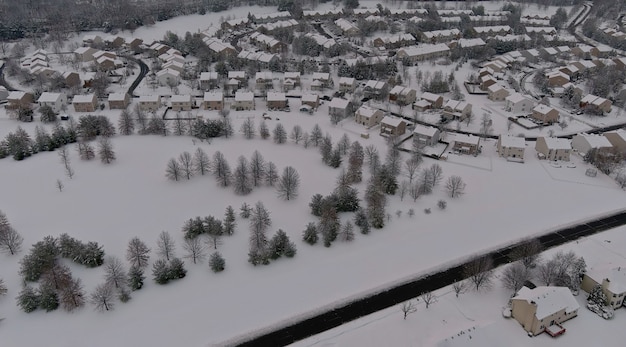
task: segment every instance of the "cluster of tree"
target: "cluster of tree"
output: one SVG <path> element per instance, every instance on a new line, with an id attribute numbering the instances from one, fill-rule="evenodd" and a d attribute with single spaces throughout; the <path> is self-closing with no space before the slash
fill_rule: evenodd
<path id="1" fill-rule="evenodd" d="M 383 80 L 395 75 L 398 71 L 396 62 L 390 59 L 388 59 L 382 62 L 370 63 L 359 60 L 355 64 L 351 65 L 344 63 L 339 66 L 338 71 L 338 77 L 352 77 L 358 80 L 367 80 L 371 79 L 378 80 Z"/>
<path id="2" fill-rule="evenodd" d="M 296 247 L 294 243 L 290 241 L 285 232 L 280 229 L 275 234 L 269 241 L 267 235 L 268 230 L 272 223 L 269 212 L 259 200 L 251 210 L 249 217 L 250 221 L 249 225 L 250 229 L 249 246 L 248 261 L 255 266 L 260 264 L 265 265 L 269 264 L 271 260 L 275 260 L 283 256 L 290 258 L 296 255 Z"/>
<path id="3" fill-rule="evenodd" d="M 607 175 L 611 174 L 615 171 L 623 167 L 624 157 L 622 153 L 618 149 L 613 147 L 614 148 L 600 150 L 595 148 L 590 149 L 585 155 L 584 160 L 598 168 L 602 172 Z"/>
<path id="4" fill-rule="evenodd" d="M 77 131 L 80 137 L 84 140 L 89 141 L 94 139 L 99 136 L 108 137 L 114 136 L 116 132 L 115 128 L 110 121 L 108 117 L 101 115 L 86 115 L 80 117 L 78 122 Z"/>
<path id="5" fill-rule="evenodd" d="M 323 163 L 334 168 L 338 168 L 342 162 L 342 156 L 347 155 L 351 145 L 349 137 L 345 133 L 333 148 L 332 138 L 329 133 L 322 137 L 320 128 L 316 124 L 311 134 L 311 140 L 313 145 L 319 148 Z"/>
<path id="6" fill-rule="evenodd" d="M 610 66 L 597 67 L 593 72 L 586 70 L 583 75 L 587 80 L 586 84 L 590 93 L 600 97 L 606 98 L 619 93 L 623 86 L 623 82 L 626 77 L 626 72 Z"/>
<path id="7" fill-rule="evenodd" d="M 437 94 L 449 92 L 450 90 L 450 85 L 455 83 L 454 73 L 452 71 L 445 79 L 442 71 L 439 70 L 434 72 L 431 78 L 423 81 L 422 86 L 422 90 L 425 92 L 437 93 Z"/>
<path id="8" fill-rule="evenodd" d="M 233 130 L 231 122 L 229 117 L 224 117 L 221 119 L 210 119 L 206 120 L 200 119 L 195 120 L 191 126 L 191 134 L 195 137 L 204 140 L 222 136 L 227 138 L 233 135 Z"/>
<path id="9" fill-rule="evenodd" d="M 613 318 L 614 314 L 614 310 L 609 304 L 612 298 L 607 297 L 601 284 L 598 284 L 592 289 L 587 298 L 587 308 L 600 316 L 605 319 L 609 319 Z"/>
<path id="10" fill-rule="evenodd" d="M 169 262 L 164 259 L 159 259 L 154 262 L 152 270 L 153 278 L 156 283 L 161 284 L 165 284 L 172 280 L 180 279 L 185 277 L 187 272 L 184 266 L 184 262 L 177 258 L 172 258 Z"/>
<path id="11" fill-rule="evenodd" d="M 20 252 L 22 247 L 23 239 L 21 235 L 13 228 L 5 214 L 0 210 L 0 251 L 7 254 L 14 255 Z"/>
<path id="12" fill-rule="evenodd" d="M 16 160 L 22 160 L 36 153 L 46 151 L 52 151 L 67 144 L 77 142 L 77 135 L 76 127 L 71 120 L 67 128 L 58 123 L 55 125 L 50 135 L 43 127 L 37 126 L 34 141 L 24 129 L 18 126 L 15 132 L 8 133 L 4 140 L 0 141 L 0 159 L 11 156 Z"/>
<path id="13" fill-rule="evenodd" d="M 131 299 L 130 290 L 135 290 L 140 289 L 143 285 L 144 276 L 142 268 L 133 267 L 128 274 L 122 262 L 119 258 L 113 257 L 107 257 L 104 264 L 105 274 L 105 279 L 104 283 L 98 285 L 90 295 L 90 301 L 98 311 L 108 311 L 114 308 L 116 296 L 120 302 L 125 303 Z"/>
<path id="14" fill-rule="evenodd" d="M 369 21 L 365 19 L 358 19 L 356 24 L 362 37 L 367 37 L 371 36 L 374 32 L 379 31 L 386 31 L 388 28 L 387 22 L 383 21 Z"/>
<path id="15" fill-rule="evenodd" d="M 91 241 L 86 244 L 64 233 L 60 236 L 58 240 L 59 254 L 61 257 L 69 259 L 78 264 L 84 265 L 88 267 L 97 267 L 103 264 L 104 258 L 104 252 L 101 246 L 96 242 Z"/>

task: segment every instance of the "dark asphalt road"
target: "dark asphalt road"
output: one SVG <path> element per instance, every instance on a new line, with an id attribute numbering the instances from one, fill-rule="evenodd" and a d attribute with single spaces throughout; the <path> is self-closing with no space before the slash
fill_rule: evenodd
<path id="1" fill-rule="evenodd" d="M 238 343 L 238 346 L 283 346 L 341 325 L 356 319 L 414 298 L 425 292 L 436 290 L 451 284 L 463 278 L 464 263 L 446 270 L 417 278 L 409 282 L 391 287 L 384 291 L 352 302 L 329 311 L 321 313 L 278 330 L 266 333 Z M 587 221 L 557 230 L 537 238 L 546 249 L 560 245 L 574 240 L 626 224 L 626 210 L 601 218 Z M 493 258 L 495 267 L 509 262 L 508 254 L 513 249 L 529 241 L 524 241 L 509 245 L 489 254 Z"/>
<path id="2" fill-rule="evenodd" d="M 135 97 L 134 92 L 148 72 L 149 70 L 148 66 L 142 61 L 131 56 L 126 56 L 126 58 L 133 61 L 139 65 L 140 69 L 140 71 L 137 77 L 133 83 L 132 83 L 127 92 L 131 97 Z"/>

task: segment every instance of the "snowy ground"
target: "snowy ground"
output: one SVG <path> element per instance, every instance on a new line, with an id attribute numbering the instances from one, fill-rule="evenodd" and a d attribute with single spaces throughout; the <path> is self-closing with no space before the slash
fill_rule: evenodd
<path id="1" fill-rule="evenodd" d="M 564 323 L 567 333 L 555 339 L 544 333 L 533 338 L 528 337 L 522 327 L 513 319 L 503 319 L 501 312 L 512 291 L 502 287 L 496 277 L 493 288 L 487 292 L 479 293 L 472 291 L 457 298 L 450 286 L 435 292 L 439 300 L 427 309 L 422 301 L 416 304 L 418 310 L 404 320 L 400 304 L 293 344 L 292 347 L 317 346 L 436 346 L 445 347 L 462 346 L 466 347 L 477 346 L 534 346 L 538 347 L 551 346 L 600 346 L 615 347 L 623 345 L 626 332 L 621 328 L 626 322 L 626 308 L 617 310 L 614 319 L 606 321 L 602 319 L 584 307 L 587 295 L 582 291 L 577 297 L 580 307 L 578 316 Z M 573 250 L 576 254 L 585 258 L 588 268 L 596 264 L 610 263 L 614 266 L 626 265 L 626 228 L 622 227 L 598 234 L 557 248 L 544 253 L 546 259 L 559 250 Z"/>

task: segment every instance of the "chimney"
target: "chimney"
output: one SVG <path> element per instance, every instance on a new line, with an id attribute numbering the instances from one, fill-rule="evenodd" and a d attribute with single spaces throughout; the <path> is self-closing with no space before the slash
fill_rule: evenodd
<path id="1" fill-rule="evenodd" d="M 610 283 L 610 280 L 608 278 L 604 278 L 606 279 L 603 279 L 602 284 L 602 288 L 605 292 L 606 291 Z"/>

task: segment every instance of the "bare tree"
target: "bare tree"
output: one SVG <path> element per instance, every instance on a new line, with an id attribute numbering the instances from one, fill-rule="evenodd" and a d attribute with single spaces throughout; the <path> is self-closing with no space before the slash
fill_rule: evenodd
<path id="1" fill-rule="evenodd" d="M 72 179 L 74 175 L 74 171 L 72 167 L 71 166 L 70 158 L 69 157 L 69 152 L 66 146 L 63 146 L 59 151 L 59 157 L 61 158 L 61 162 L 64 166 L 66 174 L 70 179 Z"/>
<path id="2" fill-rule="evenodd" d="M 412 313 L 416 312 L 417 310 L 414 303 L 410 300 L 405 302 L 404 302 L 401 307 L 401 311 L 403 312 L 403 317 L 405 321 L 407 317 L 407 316 Z"/>
<path id="3" fill-rule="evenodd" d="M 84 297 L 85 295 L 83 287 L 80 279 L 71 279 L 68 285 L 60 291 L 59 297 L 61 304 L 66 311 L 72 311 L 75 309 L 83 306 L 85 301 Z"/>
<path id="4" fill-rule="evenodd" d="M 135 125 L 133 117 L 129 111 L 125 110 L 123 110 L 118 121 L 118 129 L 120 134 L 123 135 L 131 135 L 134 133 Z"/>
<path id="5" fill-rule="evenodd" d="M 177 181 L 181 178 L 182 174 L 182 171 L 180 163 L 175 159 L 171 158 L 168 162 L 166 169 L 166 177 L 171 180 Z"/>
<path id="6" fill-rule="evenodd" d="M 268 162 L 267 165 L 266 173 L 265 178 L 268 185 L 273 186 L 278 180 L 278 174 L 276 166 L 273 162 Z"/>
<path id="7" fill-rule="evenodd" d="M 448 193 L 448 194 L 451 198 L 455 198 L 459 197 L 464 194 L 465 184 L 460 176 L 459 176 L 454 175 L 449 177 L 446 183 L 446 189 Z"/>
<path id="8" fill-rule="evenodd" d="M 542 252 L 543 248 L 541 242 L 537 239 L 533 239 L 523 243 L 512 250 L 509 255 L 509 259 L 513 261 L 519 260 L 526 268 L 534 268 L 541 257 L 540 253 Z"/>
<path id="9" fill-rule="evenodd" d="M 537 275 L 540 280 L 547 286 L 551 285 L 554 283 L 557 276 L 555 265 L 552 261 L 548 261 L 548 262 L 540 264 L 538 267 Z"/>
<path id="10" fill-rule="evenodd" d="M 106 259 L 104 264 L 105 274 L 105 279 L 106 283 L 115 287 L 116 288 L 122 288 L 126 286 L 127 280 L 127 274 L 122 262 L 119 258 L 110 256 Z"/>
<path id="11" fill-rule="evenodd" d="M 422 195 L 422 190 L 421 186 L 423 186 L 418 182 L 416 182 L 416 183 L 410 186 L 409 189 L 409 193 L 414 202 Z"/>
<path id="12" fill-rule="evenodd" d="M 493 269 L 493 260 L 488 256 L 484 256 L 475 259 L 464 266 L 463 269 L 464 276 L 468 278 L 473 285 L 478 292 L 482 288 L 486 288 L 490 287 L 492 283 Z"/>
<path id="13" fill-rule="evenodd" d="M 15 229 L 9 225 L 8 227 L 2 227 L 0 230 L 0 251 L 4 253 L 12 255 L 16 254 L 20 252 L 22 247 L 23 239 L 19 233 Z"/>
<path id="14" fill-rule="evenodd" d="M 525 282 L 531 279 L 531 273 L 530 269 L 526 267 L 520 262 L 514 262 L 506 267 L 503 272 L 501 280 L 504 287 L 511 290 L 515 293 L 523 286 Z"/>
<path id="15" fill-rule="evenodd" d="M 412 159 L 410 159 L 405 162 L 405 174 L 409 180 L 408 184 L 411 184 L 416 175 L 419 164 L 416 160 Z"/>
<path id="16" fill-rule="evenodd" d="M 104 283 L 97 286 L 93 292 L 90 297 L 90 302 L 95 306 L 96 310 L 101 311 L 108 311 L 114 309 L 114 291 L 113 286 L 108 283 Z"/>
<path id="17" fill-rule="evenodd" d="M 193 238 L 185 238 L 184 241 L 183 248 L 186 253 L 184 257 L 192 260 L 195 265 L 199 261 L 201 261 L 206 258 L 206 248 L 198 236 Z"/>
<path id="18" fill-rule="evenodd" d="M 436 186 L 440 183 L 443 178 L 443 170 L 439 164 L 435 163 L 434 162 L 429 169 L 430 174 L 429 177 L 430 178 L 432 187 Z"/>
<path id="19" fill-rule="evenodd" d="M 490 117 L 486 112 L 482 117 L 481 119 L 480 134 L 485 138 L 489 135 L 490 135 L 493 130 L 492 125 L 492 121 Z"/>
<path id="20" fill-rule="evenodd" d="M 222 187 L 230 186 L 232 182 L 231 171 L 230 166 L 227 161 L 224 155 L 219 151 L 214 153 L 212 165 L 213 173 Z"/>
<path id="21" fill-rule="evenodd" d="M 283 174 L 278 182 L 277 190 L 278 192 L 278 196 L 286 200 L 290 200 L 298 196 L 298 191 L 300 180 L 298 172 L 292 167 L 288 166 L 283 170 Z"/>
<path id="22" fill-rule="evenodd" d="M 1 297 L 7 294 L 8 290 L 5 283 L 4 284 L 4 280 L 0 278 L 0 297 Z"/>
<path id="23" fill-rule="evenodd" d="M 145 268 L 148 264 L 150 250 L 143 241 L 136 237 L 131 239 L 128 246 L 126 256 L 131 265 L 139 268 Z"/>
<path id="24" fill-rule="evenodd" d="M 203 148 L 198 147 L 194 154 L 194 165 L 195 172 L 204 175 L 210 171 L 210 159 L 206 152 L 202 149 Z"/>
<path id="25" fill-rule="evenodd" d="M 250 162 L 250 176 L 252 180 L 252 184 L 256 187 L 260 185 L 264 178 L 267 170 L 265 165 L 265 161 L 262 155 L 256 149 L 252 155 Z"/>
<path id="26" fill-rule="evenodd" d="M 80 159 L 83 160 L 91 160 L 95 158 L 95 152 L 93 146 L 87 142 L 81 141 L 79 141 L 77 145 L 78 150 Z"/>
<path id="27" fill-rule="evenodd" d="M 159 235 L 157 242 L 157 254 L 162 257 L 169 261 L 170 259 L 174 257 L 175 243 L 168 231 L 162 231 Z"/>
<path id="28" fill-rule="evenodd" d="M 102 138 L 98 141 L 99 147 L 99 148 L 98 152 L 102 162 L 106 164 L 109 164 L 116 159 L 115 153 L 113 149 L 113 147 L 110 140 L 106 137 L 100 137 Z"/>
<path id="29" fill-rule="evenodd" d="M 424 293 L 420 296 L 422 300 L 425 304 L 426 305 L 426 309 L 428 309 L 430 305 L 436 303 L 437 301 L 437 296 L 433 293 L 430 291 Z"/>
<path id="30" fill-rule="evenodd" d="M 63 182 L 59 179 L 57 179 L 56 182 L 56 186 L 60 193 L 61 192 L 62 192 L 64 188 L 64 186 Z"/>
<path id="31" fill-rule="evenodd" d="M 241 195 L 246 195 L 250 193 L 253 188 L 253 184 L 251 180 L 250 170 L 249 165 L 247 159 L 243 156 L 238 157 L 238 163 L 233 176 L 234 179 L 233 182 L 235 193 Z"/>
<path id="32" fill-rule="evenodd" d="M 289 138 L 297 144 L 303 139 L 303 131 L 301 126 L 299 125 L 295 125 L 292 130 L 292 131 Z"/>
<path id="33" fill-rule="evenodd" d="M 454 291 L 457 298 L 462 294 L 466 292 L 467 288 L 467 284 L 465 281 L 461 280 L 462 281 L 458 281 L 454 282 L 452 286 L 453 290 Z"/>
<path id="34" fill-rule="evenodd" d="M 255 135 L 255 127 L 254 120 L 251 118 L 246 118 L 242 124 L 240 131 L 243 133 L 245 138 L 248 139 L 253 139 Z"/>
<path id="35" fill-rule="evenodd" d="M 179 161 L 182 173 L 189 180 L 194 174 L 194 168 L 192 155 L 188 152 L 186 151 L 179 155 Z"/>
<path id="36" fill-rule="evenodd" d="M 409 191 L 410 185 L 408 181 L 404 180 L 405 181 L 402 181 L 398 190 L 398 192 L 401 200 L 402 202 L 404 198 L 408 191 Z"/>

